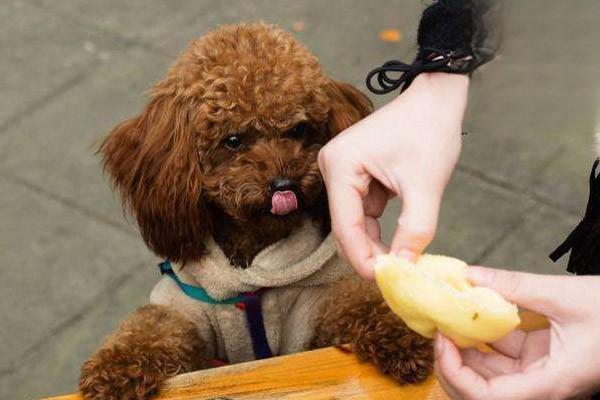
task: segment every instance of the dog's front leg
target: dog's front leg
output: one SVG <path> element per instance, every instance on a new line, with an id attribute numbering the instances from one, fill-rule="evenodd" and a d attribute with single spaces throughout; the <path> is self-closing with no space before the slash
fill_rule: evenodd
<path id="1" fill-rule="evenodd" d="M 121 325 L 119 330 L 107 339 L 103 346 L 83 365 L 79 385 L 83 397 L 87 400 L 139 400 L 149 398 L 166 378 L 201 368 L 206 359 L 202 357 L 204 346 L 195 326 L 173 308 L 160 305 L 148 305 L 139 309 L 125 321 Z"/>
<path id="2" fill-rule="evenodd" d="M 375 284 L 354 278 L 349 278 L 335 285 L 325 294 L 326 298 L 321 306 L 312 347 L 317 348 L 350 344 L 352 350 L 360 359 L 371 362 L 377 366 L 380 371 L 391 376 L 402 384 L 423 381 L 431 373 L 433 364 L 433 354 L 431 342 L 409 329 L 387 306 Z"/>

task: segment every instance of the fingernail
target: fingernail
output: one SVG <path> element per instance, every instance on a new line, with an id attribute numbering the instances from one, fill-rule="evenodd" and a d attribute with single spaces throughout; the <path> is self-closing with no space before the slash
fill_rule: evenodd
<path id="1" fill-rule="evenodd" d="M 467 272 L 467 277 L 469 281 L 476 285 L 481 286 L 490 286 L 494 279 L 495 272 L 490 269 L 479 267 L 470 267 Z"/>
<path id="2" fill-rule="evenodd" d="M 435 354 L 436 358 L 438 358 L 442 355 L 444 348 L 444 344 L 445 340 L 443 336 L 442 335 L 438 333 L 436 338 L 435 341 Z"/>

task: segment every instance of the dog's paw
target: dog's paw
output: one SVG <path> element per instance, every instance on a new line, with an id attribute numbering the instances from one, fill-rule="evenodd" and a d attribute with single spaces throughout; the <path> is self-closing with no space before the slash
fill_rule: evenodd
<path id="1" fill-rule="evenodd" d="M 374 309 L 371 318 L 362 320 L 356 332 L 356 336 L 352 342 L 352 349 L 360 359 L 371 362 L 383 373 L 389 375 L 402 384 L 408 384 L 423 381 L 431 374 L 434 362 L 432 341 L 423 337 L 412 331 L 382 303 Z"/>
<path id="2" fill-rule="evenodd" d="M 99 350 L 92 358 L 85 362 L 82 368 L 79 384 L 80 392 L 85 400 L 143 400 L 151 398 L 157 391 L 159 386 L 165 379 L 178 373 L 181 367 L 172 363 L 167 355 L 159 352 L 152 352 L 147 349 L 125 348 L 115 346 Z"/>

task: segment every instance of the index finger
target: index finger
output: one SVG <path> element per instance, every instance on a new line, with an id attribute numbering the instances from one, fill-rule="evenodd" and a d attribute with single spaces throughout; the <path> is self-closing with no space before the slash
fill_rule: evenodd
<path id="1" fill-rule="evenodd" d="M 373 267 L 374 257 L 378 254 L 377 246 L 367 234 L 365 217 L 362 196 L 359 189 L 353 185 L 333 179 L 329 181 L 327 188 L 332 226 L 332 230 L 335 237 L 347 260 L 360 276 L 372 280 L 374 276 Z"/>

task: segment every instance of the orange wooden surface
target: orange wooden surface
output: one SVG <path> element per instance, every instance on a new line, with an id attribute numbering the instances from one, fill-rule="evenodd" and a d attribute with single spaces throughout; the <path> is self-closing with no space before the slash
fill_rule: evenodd
<path id="1" fill-rule="evenodd" d="M 328 348 L 318 350 L 190 373 L 177 376 L 169 380 L 157 396 L 157 400 L 205 400 L 218 398 L 236 400 L 256 400 L 271 399 L 294 400 L 369 399 L 422 400 L 439 400 L 448 399 L 433 376 L 423 383 L 418 385 L 399 386 L 395 381 L 379 373 L 373 365 L 360 362 L 354 355 L 335 348 Z M 530 311 L 520 311 L 522 322 L 519 328 L 529 331 L 549 327 L 548 319 Z M 46 400 L 82 400 L 78 394 L 50 398 Z"/>
<path id="2" fill-rule="evenodd" d="M 304 400 L 358 399 L 369 400 L 385 399 L 406 400 L 438 400 L 447 399 L 434 377 L 419 385 L 400 386 L 394 381 L 378 372 L 372 364 L 359 362 L 355 355 L 333 348 L 326 348 L 297 354 L 185 374 L 170 379 L 155 398 L 163 400 L 205 400 L 219 398 L 235 400 L 257 400 L 261 399 Z M 80 395 L 75 394 L 51 398 L 53 400 L 81 400 Z"/>

